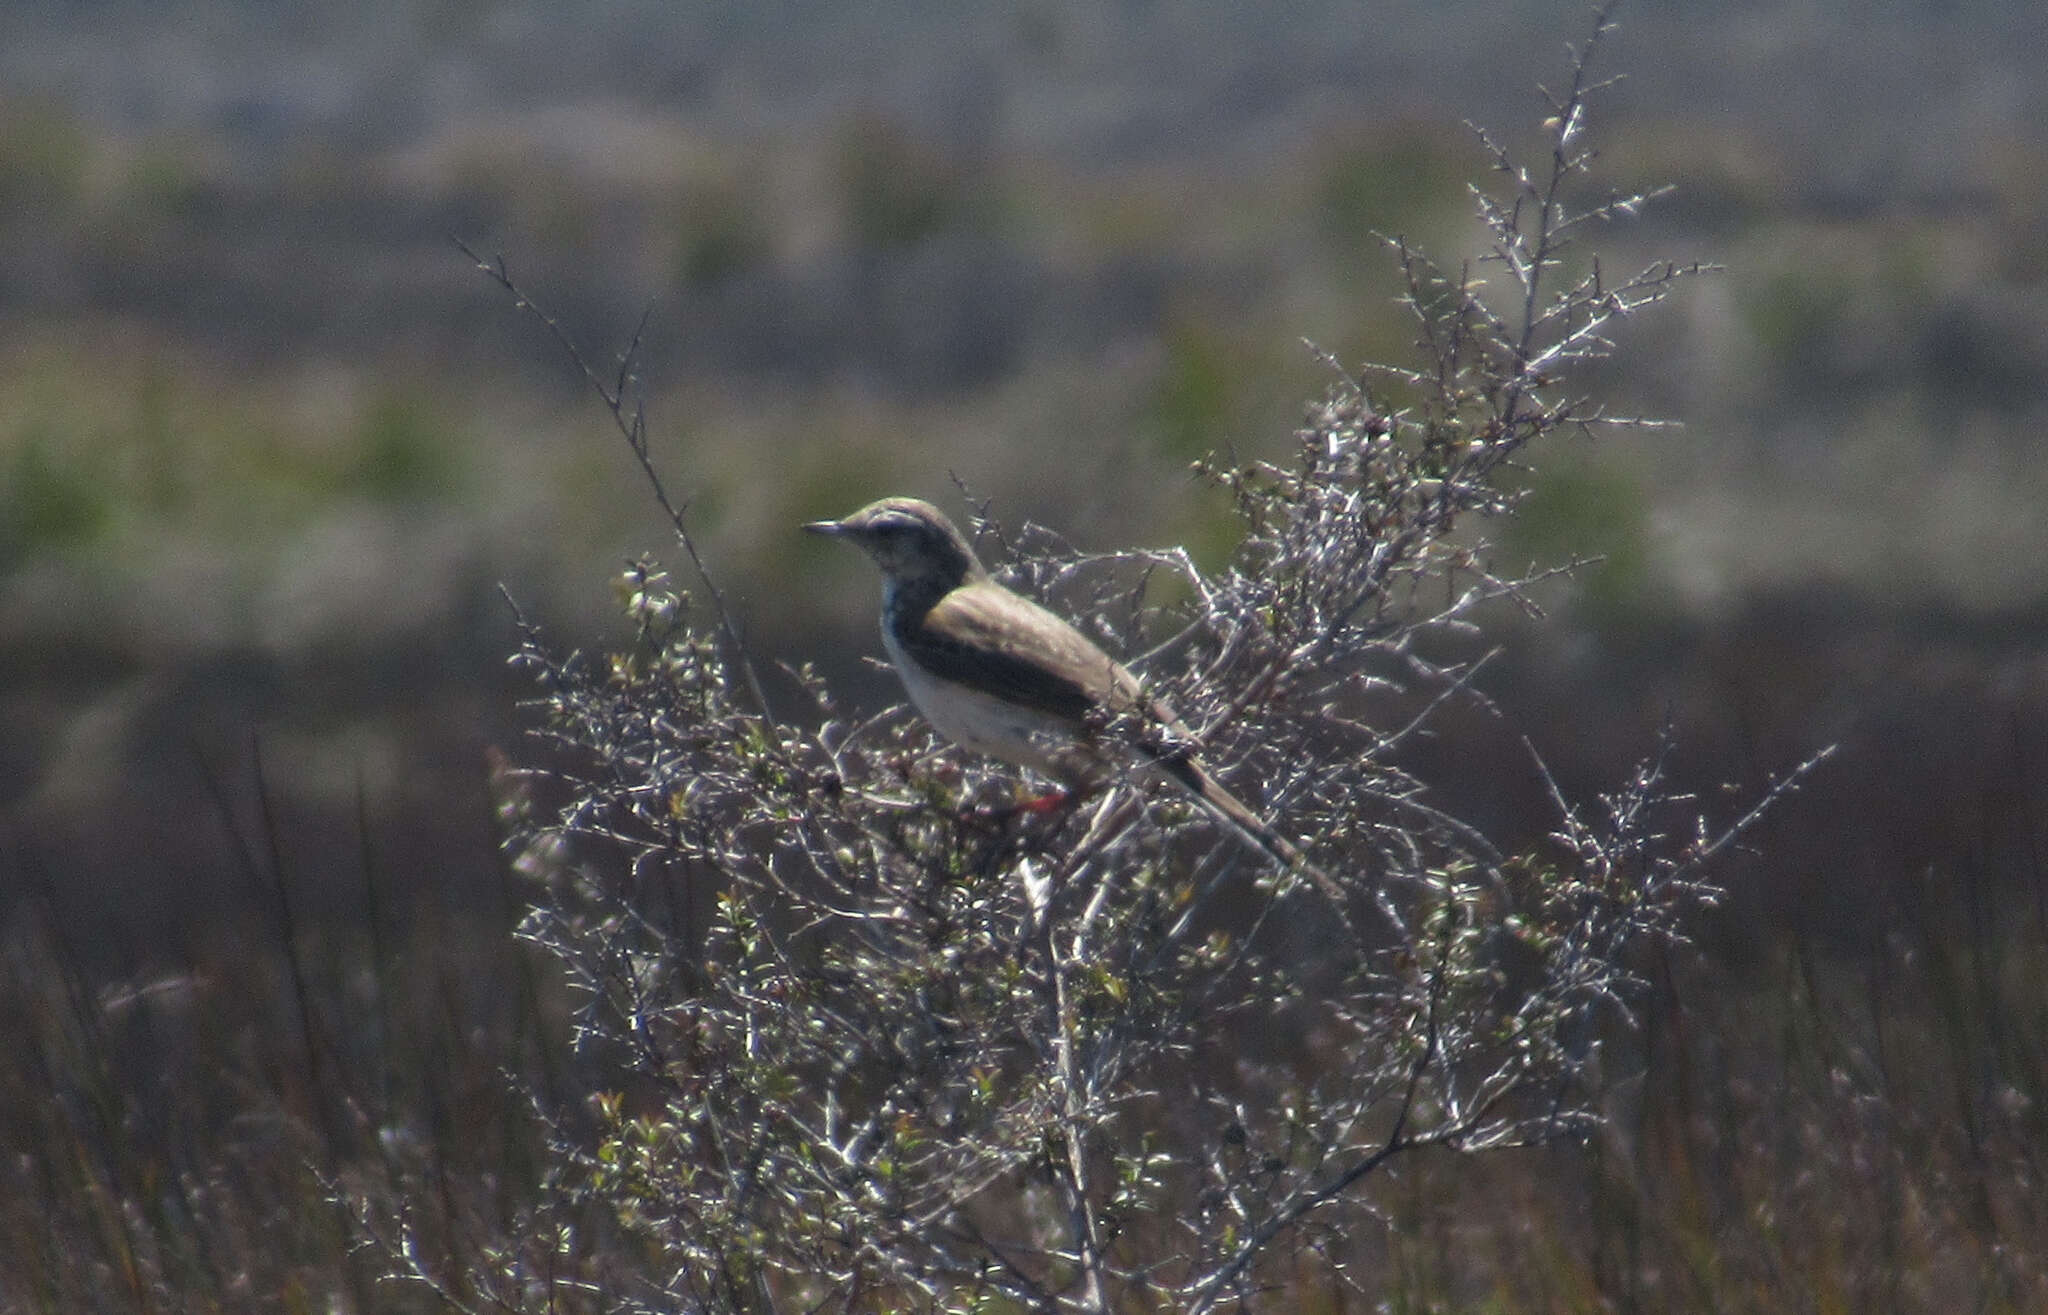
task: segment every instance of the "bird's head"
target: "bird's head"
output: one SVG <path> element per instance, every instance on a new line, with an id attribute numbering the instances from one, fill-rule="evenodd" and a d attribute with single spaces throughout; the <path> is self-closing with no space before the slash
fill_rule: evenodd
<path id="1" fill-rule="evenodd" d="M 845 539 L 864 549 L 892 583 L 911 583 L 948 589 L 987 575 L 964 536 L 940 510 L 925 501 L 904 497 L 892 497 L 878 500 L 841 519 L 806 523 L 805 530 Z"/>

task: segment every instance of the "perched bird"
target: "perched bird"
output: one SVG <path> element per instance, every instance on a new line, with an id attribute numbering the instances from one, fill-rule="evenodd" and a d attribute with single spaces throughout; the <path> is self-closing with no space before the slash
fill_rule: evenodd
<path id="1" fill-rule="evenodd" d="M 1043 773 L 1075 791 L 1103 786 L 1132 761 L 1154 764 L 1189 792 L 1226 826 L 1286 868 L 1305 866 L 1301 853 L 1216 780 L 1195 752 L 1194 736 L 1168 706 L 1147 694 L 1135 676 L 1065 620 L 992 579 L 961 533 L 939 509 L 918 499 L 895 497 L 878 500 L 839 520 L 811 522 L 804 529 L 850 541 L 866 551 L 884 574 L 881 636 L 911 700 L 936 729 L 961 746 Z"/>

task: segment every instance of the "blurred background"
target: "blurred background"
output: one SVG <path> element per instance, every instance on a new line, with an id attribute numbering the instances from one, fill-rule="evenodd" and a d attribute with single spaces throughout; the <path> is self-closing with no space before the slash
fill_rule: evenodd
<path id="1" fill-rule="evenodd" d="M 763 660 L 824 660 L 877 705 L 895 695 L 853 659 L 874 649 L 871 573 L 792 529 L 894 491 L 953 501 L 955 477 L 1005 520 L 1040 519 L 1087 548 L 1182 540 L 1219 561 L 1229 509 L 1185 474 L 1210 449 L 1277 458 L 1329 375 L 1305 341 L 1347 363 L 1406 360 L 1410 335 L 1383 232 L 1452 262 L 1480 251 L 1467 190 L 1488 168 L 1467 120 L 1526 151 L 1586 12 L 1559 0 L 1312 0 L 1267 8 L 1213 0 L 707 7 L 642 0 L 370 0 L 316 7 L 246 0 L 17 0 L 0 8 L 0 926 L 19 963 L 54 951 L 88 996 L 166 981 L 197 1002 L 284 941 L 349 945 L 369 912 L 448 955 L 498 943 L 513 920 L 484 779 L 491 749 L 522 753 L 505 586 L 564 648 L 618 637 L 609 580 L 629 555 L 678 556 L 626 450 L 555 344 L 454 248 L 492 253 L 600 364 L 649 316 L 642 362 L 655 458 Z M 1664 258 L 1726 265 L 1625 330 L 1619 358 L 1584 381 L 1614 408 L 1683 421 L 1542 453 L 1526 515 L 1502 531 L 1505 565 L 1604 555 L 1518 635 L 1491 688 L 1513 724 L 1454 721 L 1431 749 L 1445 798 L 1512 841 L 1546 825 L 1518 732 L 1527 730 L 1576 799 L 1617 778 L 1670 720 L 1687 780 L 1752 789 L 1827 743 L 1843 752 L 1761 835 L 1704 938 L 1729 990 L 1801 993 L 1849 1057 L 1816 1062 L 1815 1107 L 1885 1029 L 1870 984 L 1931 974 L 1913 1013 L 1956 1050 L 1940 1120 L 1969 1126 L 1970 1184 L 1943 1245 L 2023 1305 L 2043 1272 L 2021 1179 L 2048 1162 L 2039 948 L 2047 941 L 2048 491 L 2048 11 L 2033 0 L 1635 0 L 1598 68 L 1627 77 L 1595 102 L 1603 178 L 1621 190 L 1676 184 L 1639 222 L 1583 235 L 1618 270 Z M 492 1026 L 477 973 L 441 965 L 453 1036 Z"/>

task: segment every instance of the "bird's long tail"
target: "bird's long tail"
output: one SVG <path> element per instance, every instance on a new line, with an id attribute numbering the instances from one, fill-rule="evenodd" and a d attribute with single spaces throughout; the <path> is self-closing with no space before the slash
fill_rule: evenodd
<path id="1" fill-rule="evenodd" d="M 1185 761 L 1168 765 L 1173 777 L 1206 806 L 1208 810 L 1242 839 L 1267 855 L 1283 868 L 1292 869 L 1303 864 L 1305 859 L 1299 848 L 1278 833 L 1218 782 L 1198 762 Z"/>
<path id="2" fill-rule="evenodd" d="M 1333 878 L 1309 861 L 1300 849 L 1275 830 L 1209 774 L 1200 762 L 1190 757 L 1165 756 L 1158 760 L 1165 770 L 1204 805 L 1207 810 L 1242 840 L 1266 855 L 1282 868 L 1308 878 L 1341 907 L 1345 903 L 1342 888 Z"/>

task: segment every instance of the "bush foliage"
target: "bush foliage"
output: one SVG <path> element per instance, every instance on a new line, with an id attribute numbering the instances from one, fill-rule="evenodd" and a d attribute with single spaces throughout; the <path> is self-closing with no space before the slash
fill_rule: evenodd
<path id="1" fill-rule="evenodd" d="M 1404 761 L 1446 707 L 1474 700 L 1487 609 L 1526 601 L 1532 577 L 1494 568 L 1484 530 L 1513 509 L 1538 444 L 1560 433 L 1627 424 L 1572 387 L 1578 367 L 1609 352 L 1612 324 L 1661 300 L 1695 270 L 1662 263 L 1613 281 L 1578 240 L 1648 198 L 1589 195 L 1588 62 L 1605 14 L 1545 122 L 1547 158 L 1527 169 L 1486 138 L 1499 186 L 1474 193 L 1492 246 L 1477 268 L 1443 266 L 1392 238 L 1416 332 L 1416 362 L 1334 376 L 1281 464 L 1208 457 L 1196 469 L 1231 501 L 1241 532 L 1234 557 L 1211 573 L 1177 550 L 1080 555 L 1033 526 L 1010 535 L 978 505 L 976 535 L 1008 550 L 1011 583 L 1059 602 L 1179 706 L 1230 784 L 1310 847 L 1313 866 L 1266 869 L 1179 798 L 1133 779 L 1053 815 L 1007 808 L 1013 774 L 947 749 L 908 716 L 852 717 L 812 670 L 791 672 L 808 708 L 777 711 L 679 515 L 669 513 L 700 580 L 694 598 L 651 561 L 621 579 L 633 643 L 607 658 L 556 655 L 530 627 L 516 660 L 535 675 L 547 752 L 506 784 L 520 866 L 543 891 L 521 933 L 553 954 L 578 992 L 578 1044 L 604 1076 L 585 1108 L 552 1110 L 559 1201 L 599 1209 L 634 1245 L 593 1255 L 568 1230 L 543 1228 L 461 1281 L 418 1260 L 401 1220 L 371 1226 L 405 1274 L 455 1300 L 459 1288 L 509 1307 L 725 1310 L 1252 1308 L 1312 1262 L 1326 1281 L 1373 1291 L 1356 1241 L 1385 1168 L 1424 1151 L 1472 1154 L 1580 1137 L 1597 1123 L 1604 1038 L 1630 1023 L 1645 952 L 1683 940 L 1685 916 L 1716 896 L 1705 869 L 1793 778 L 1744 815 L 1716 823 L 1665 783 L 1661 752 L 1612 793 L 1581 807 L 1553 787 L 1555 834 L 1537 850 L 1503 855 L 1478 827 L 1442 810 Z M 629 352 L 600 390 L 656 488 Z"/>

